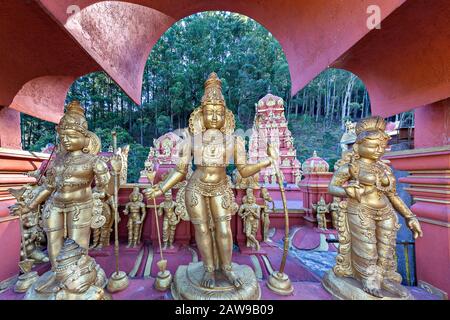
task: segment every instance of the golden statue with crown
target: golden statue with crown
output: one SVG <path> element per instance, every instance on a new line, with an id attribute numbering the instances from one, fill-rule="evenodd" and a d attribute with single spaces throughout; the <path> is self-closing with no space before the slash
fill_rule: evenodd
<path id="1" fill-rule="evenodd" d="M 44 231 L 46 232 L 48 254 L 52 269 L 40 277 L 28 290 L 25 299 L 106 299 L 110 297 L 103 291 L 107 280 L 104 272 L 94 260 L 87 255 L 89 244 L 91 229 L 100 228 L 105 222 L 105 218 L 102 214 L 103 203 L 99 199 L 104 198 L 107 186 L 110 179 L 110 173 L 106 164 L 97 154 L 100 150 L 101 144 L 100 140 L 93 132 L 89 131 L 83 107 L 75 100 L 67 106 L 67 110 L 57 126 L 57 130 L 60 142 L 54 158 L 48 165 L 44 174 L 45 178 L 40 192 L 29 202 L 19 202 L 11 209 L 21 214 L 25 214 L 37 208 L 41 203 L 45 203 L 42 215 Z M 90 188 L 95 179 L 95 189 Z M 122 161 L 115 158 L 110 161 Z"/>
<path id="2" fill-rule="evenodd" d="M 260 289 L 253 270 L 247 266 L 232 263 L 233 242 L 230 221 L 238 209 L 226 170 L 227 165 L 233 160 L 242 178 L 251 177 L 277 160 L 277 155 L 272 147 L 268 147 L 268 159 L 255 164 L 247 164 L 245 146 L 243 139 L 234 135 L 235 123 L 233 114 L 226 106 L 221 87 L 221 82 L 215 73 L 211 73 L 205 84 L 205 89 L 200 106 L 191 113 L 189 120 L 189 129 L 184 131 L 184 137 L 180 150 L 180 160 L 175 169 L 164 181 L 143 192 L 150 199 L 161 196 L 186 177 L 192 158 L 197 169 L 188 180 L 185 190 L 185 204 L 189 218 L 194 226 L 196 242 L 203 261 L 179 267 L 175 275 L 172 287 L 172 294 L 177 299 L 260 299 Z"/>
<path id="3" fill-rule="evenodd" d="M 348 199 L 339 203 L 336 222 L 339 235 L 339 251 L 334 268 L 327 273 L 322 281 L 325 288 L 337 298 L 344 299 L 412 299 L 411 293 L 401 285 L 401 275 L 397 272 L 396 249 L 396 235 L 400 226 L 398 222 L 396 211 L 404 217 L 408 228 L 412 231 L 415 238 L 422 236 L 422 231 L 418 220 L 397 194 L 396 189 L 396 180 L 392 170 L 381 158 L 385 151 L 390 136 L 385 133 L 386 123 L 382 117 L 370 117 L 359 121 L 356 126 L 356 141 L 349 156 L 344 159 L 334 174 L 329 186 L 329 193 L 335 196 Z"/>

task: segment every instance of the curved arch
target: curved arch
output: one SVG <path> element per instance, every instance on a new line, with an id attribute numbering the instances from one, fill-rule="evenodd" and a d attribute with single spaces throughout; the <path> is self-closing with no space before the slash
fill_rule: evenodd
<path id="1" fill-rule="evenodd" d="M 139 5 L 122 2 L 105 1 L 96 3 L 72 15 L 65 23 L 65 27 L 78 42 L 136 103 L 140 105 L 141 99 L 142 76 L 148 56 L 153 46 L 167 28 L 174 23 L 173 19 L 155 10 Z"/>
<path id="2" fill-rule="evenodd" d="M 121 8 L 122 14 L 106 10 L 93 10 L 94 6 L 98 8 L 110 8 L 111 1 L 85 0 L 62 0 L 57 2 L 50 0 L 40 0 L 41 4 L 63 24 L 89 53 L 93 52 L 92 43 L 103 44 L 103 48 L 98 49 L 94 56 L 96 60 L 110 75 L 136 102 L 140 102 L 140 86 L 142 79 L 143 57 L 148 57 L 152 47 L 162 33 L 177 20 L 197 12 L 220 10 L 234 12 L 248 16 L 267 28 L 280 43 L 288 61 L 292 82 L 292 93 L 294 94 L 370 31 L 367 27 L 367 7 L 371 4 L 370 0 L 353 0 L 330 2 L 326 0 L 297 1 L 275 0 L 265 2 L 244 0 L 225 1 L 217 0 L 200 0 L 196 1 L 180 0 L 173 2 L 158 0 L 133 0 L 115 1 L 114 7 Z M 137 24 L 133 13 L 135 7 L 142 21 L 148 21 L 147 28 L 153 36 L 147 37 L 147 44 L 142 43 L 141 39 L 135 43 L 127 42 L 128 48 L 119 50 L 115 59 L 105 52 L 105 48 L 122 48 L 124 36 L 119 36 L 121 28 L 116 24 L 110 24 L 115 32 L 104 30 L 98 33 L 86 32 L 76 26 L 76 17 L 86 16 L 86 12 L 96 11 L 102 18 L 106 16 L 109 22 L 121 22 L 127 30 L 133 29 L 142 32 L 145 28 Z M 404 0 L 378 0 L 383 20 L 406 1 Z M 129 59 L 120 55 L 131 51 L 136 55 L 138 68 L 131 68 Z M 70 16 L 66 11 L 69 6 L 78 6 L 80 11 Z M 104 23 L 97 21 L 98 25 L 91 24 L 94 29 Z M 121 19 L 126 16 L 133 16 L 129 21 Z M 91 39 L 80 40 L 87 34 Z M 113 17 L 116 13 L 120 19 L 115 21 Z M 125 74 L 118 74 L 117 70 L 124 70 Z M 143 10 L 144 5 L 147 10 Z"/>
<path id="3" fill-rule="evenodd" d="M 16 110 L 41 119 L 56 123 L 58 123 L 64 112 L 64 102 L 68 91 L 76 77 L 72 76 L 43 76 L 31 80 L 26 83 L 15 96 L 10 106 L 9 107 Z"/>

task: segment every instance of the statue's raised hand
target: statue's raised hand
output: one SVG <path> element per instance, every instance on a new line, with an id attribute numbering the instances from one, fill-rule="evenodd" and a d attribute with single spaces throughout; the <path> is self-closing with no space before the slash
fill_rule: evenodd
<path id="1" fill-rule="evenodd" d="M 120 155 L 113 155 L 110 160 L 111 166 L 114 172 L 117 174 L 121 171 L 122 167 L 122 159 Z"/>
<path id="2" fill-rule="evenodd" d="M 270 144 L 268 144 L 267 151 L 267 153 L 269 157 L 272 161 L 272 162 L 277 163 L 279 156 L 278 151 Z"/>

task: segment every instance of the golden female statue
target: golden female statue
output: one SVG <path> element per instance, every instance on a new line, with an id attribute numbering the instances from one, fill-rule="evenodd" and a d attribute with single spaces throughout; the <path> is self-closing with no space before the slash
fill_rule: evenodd
<path id="1" fill-rule="evenodd" d="M 124 210 L 124 214 L 129 216 L 127 225 L 128 231 L 128 247 L 132 247 L 134 248 L 140 243 L 141 239 L 142 230 L 144 222 L 146 215 L 146 207 L 143 201 L 143 196 L 140 192 L 138 187 L 134 187 L 132 192 L 129 197 L 130 202 L 127 203 Z"/>
<path id="2" fill-rule="evenodd" d="M 335 267 L 325 277 L 323 281 L 324 286 L 337 297 L 347 299 L 354 298 L 358 299 L 391 298 L 407 299 L 412 297 L 407 289 L 401 286 L 401 276 L 397 272 L 397 265 L 395 256 L 396 236 L 399 225 L 395 209 L 406 219 L 407 226 L 412 230 L 415 238 L 423 235 L 418 220 L 396 193 L 396 183 L 394 175 L 390 167 L 380 159 L 384 154 L 389 137 L 385 132 L 386 122 L 380 117 L 371 117 L 361 120 L 356 127 L 357 138 L 349 161 L 338 168 L 333 177 L 329 187 L 329 193 L 339 197 L 348 197 L 347 203 L 341 202 L 337 224 L 338 228 L 340 245 Z"/>
<path id="3" fill-rule="evenodd" d="M 180 162 L 172 173 L 160 184 L 144 192 L 149 199 L 161 196 L 185 177 L 193 154 L 196 169 L 188 181 L 185 194 L 185 202 L 189 217 L 195 228 L 195 237 L 203 262 L 203 269 L 200 283 L 203 288 L 216 288 L 216 272 L 225 278 L 227 282 L 236 288 L 240 288 L 243 284 L 243 280 L 233 271 L 232 262 L 232 256 L 233 242 L 230 224 L 231 216 L 237 212 L 237 205 L 226 174 L 226 168 L 234 153 L 234 162 L 240 174 L 244 178 L 250 177 L 271 164 L 276 155 L 273 148 L 268 148 L 268 159 L 256 164 L 246 164 L 246 154 L 244 141 L 233 134 L 235 126 L 233 113 L 227 108 L 221 90 L 221 82 L 215 73 L 211 73 L 205 84 L 205 91 L 201 101 L 201 106 L 195 109 L 192 113 L 189 120 L 189 133 L 185 132 L 185 138 L 181 149 Z"/>
<path id="4" fill-rule="evenodd" d="M 88 131 L 87 122 L 84 115 L 84 110 L 78 102 L 72 102 L 67 106 L 67 110 L 57 126 L 60 143 L 55 159 L 51 161 L 46 172 L 46 178 L 42 189 L 29 204 L 18 203 L 14 210 L 20 210 L 23 215 L 35 209 L 46 200 L 43 212 L 43 224 L 47 237 L 47 243 L 48 254 L 53 270 L 42 276 L 30 290 L 48 297 L 62 287 L 55 275 L 55 270 L 59 270 L 57 259 L 66 238 L 70 238 L 87 253 L 89 243 L 91 228 L 98 228 L 102 226 L 105 218 L 101 214 L 102 202 L 93 200 L 92 182 L 95 178 L 96 190 L 100 195 L 104 194 L 104 189 L 110 178 L 107 164 L 96 155 L 100 149 L 100 139 L 92 132 Z M 96 270 L 99 277 L 104 279 L 104 273 L 97 264 Z M 100 207 L 96 207 L 94 203 L 98 203 Z M 35 297 L 30 292 L 30 298 Z"/>

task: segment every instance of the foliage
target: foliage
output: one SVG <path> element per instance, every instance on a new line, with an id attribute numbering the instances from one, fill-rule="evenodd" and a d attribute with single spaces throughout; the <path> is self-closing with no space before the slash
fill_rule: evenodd
<path id="1" fill-rule="evenodd" d="M 199 105 L 203 89 L 203 84 L 210 72 L 215 71 L 222 80 L 223 92 L 227 105 L 235 114 L 237 128 L 247 129 L 252 126 L 255 110 L 255 103 L 269 91 L 285 99 L 286 113 L 291 125 L 301 161 L 309 157 L 314 149 L 329 162 L 339 157 L 338 145 L 344 120 L 350 118 L 354 120 L 370 114 L 370 103 L 367 92 L 362 82 L 349 72 L 332 68 L 324 71 L 295 96 L 291 96 L 291 83 L 288 64 L 280 45 L 268 31 L 256 22 L 242 15 L 226 12 L 205 12 L 192 15 L 175 23 L 160 39 L 154 47 L 149 57 L 143 74 L 142 105 L 138 106 L 103 72 L 88 74 L 75 81 L 68 93 L 66 102 L 77 99 L 84 105 L 90 129 L 98 133 L 106 149 L 110 144 L 110 131 L 118 127 L 119 145 L 130 144 L 130 181 L 136 181 L 143 164 L 144 155 L 154 139 L 171 130 L 186 127 L 190 112 Z M 54 142 L 54 125 L 23 115 L 22 120 L 23 148 L 38 151 L 48 142 Z M 405 117 L 409 122 L 411 117 Z"/>

